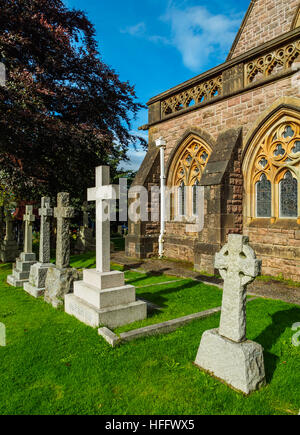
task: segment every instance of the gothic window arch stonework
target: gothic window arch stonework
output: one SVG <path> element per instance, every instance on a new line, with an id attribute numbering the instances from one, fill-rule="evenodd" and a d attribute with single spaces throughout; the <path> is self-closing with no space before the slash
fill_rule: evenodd
<path id="1" fill-rule="evenodd" d="M 248 222 L 255 218 L 269 218 L 272 224 L 280 219 L 296 219 L 300 225 L 300 120 L 291 116 L 283 116 L 274 123 L 270 123 L 264 134 L 257 137 L 257 140 L 249 147 L 243 167 L 246 187 L 246 215 Z"/>
<path id="2" fill-rule="evenodd" d="M 185 216 L 187 217 L 191 217 L 195 216 L 196 205 L 194 204 L 195 198 L 195 186 L 200 186 L 200 182 L 201 178 L 212 152 L 211 148 L 206 142 L 195 135 L 191 135 L 181 145 L 173 158 L 172 164 L 171 164 L 167 183 L 169 188 L 173 188 L 173 211 L 172 216 L 173 218 Z M 182 198 L 183 190 L 184 192 L 184 207 Z"/>

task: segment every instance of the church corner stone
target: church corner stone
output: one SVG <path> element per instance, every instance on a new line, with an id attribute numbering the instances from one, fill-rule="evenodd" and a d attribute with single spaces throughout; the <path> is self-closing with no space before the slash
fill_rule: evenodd
<path id="1" fill-rule="evenodd" d="M 197 366 L 224 381 L 233 388 L 242 392 L 247 395 L 265 385 L 265 375 L 263 349 L 260 344 L 247 340 L 246 335 L 246 287 L 260 274 L 261 266 L 261 261 L 257 260 L 254 252 L 248 243 L 248 238 L 241 235 L 229 234 L 228 242 L 215 257 L 215 265 L 224 280 L 224 284 L 221 317 L 219 329 L 206 331 L 202 337 L 195 362 Z"/>

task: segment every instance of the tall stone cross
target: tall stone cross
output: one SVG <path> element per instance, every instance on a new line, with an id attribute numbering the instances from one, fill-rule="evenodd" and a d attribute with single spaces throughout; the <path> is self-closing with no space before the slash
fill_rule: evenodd
<path id="1" fill-rule="evenodd" d="M 110 179 L 110 168 L 107 166 L 100 166 L 96 168 L 96 187 L 88 189 L 88 201 L 96 201 L 96 270 L 101 273 L 110 271 L 110 206 L 109 201 L 118 198 L 119 195 L 118 190 L 118 186 L 109 185 Z"/>
<path id="2" fill-rule="evenodd" d="M 69 223 L 69 219 L 74 216 L 74 208 L 69 206 L 69 193 L 63 192 L 57 194 L 57 206 L 54 210 L 54 216 L 57 220 L 57 233 L 56 256 L 56 267 L 59 269 L 63 269 L 69 267 L 70 257 L 70 244 Z"/>
<path id="3" fill-rule="evenodd" d="M 26 211 L 23 217 L 23 219 L 25 222 L 25 229 L 24 248 L 24 252 L 27 253 L 32 253 L 32 225 L 35 220 L 35 216 L 33 214 L 33 206 L 31 205 L 26 205 Z"/>
<path id="4" fill-rule="evenodd" d="M 6 229 L 6 233 L 4 239 L 6 241 L 12 241 L 13 239 L 13 220 L 9 211 L 7 211 L 5 217 Z"/>
<path id="5" fill-rule="evenodd" d="M 41 202 L 41 207 L 39 210 L 39 214 L 41 218 L 40 223 L 40 237 L 39 260 L 40 263 L 50 263 L 50 219 L 53 215 L 53 210 L 50 206 L 50 197 L 42 197 Z"/>
<path id="6" fill-rule="evenodd" d="M 219 334 L 235 342 L 243 342 L 246 338 L 246 286 L 250 283 L 260 274 L 261 268 L 261 260 L 257 260 L 253 250 L 248 244 L 249 240 L 246 236 L 230 234 L 228 238 L 228 244 L 224 246 L 220 252 L 215 255 L 215 268 L 219 270 L 224 281 L 223 298 Z"/>

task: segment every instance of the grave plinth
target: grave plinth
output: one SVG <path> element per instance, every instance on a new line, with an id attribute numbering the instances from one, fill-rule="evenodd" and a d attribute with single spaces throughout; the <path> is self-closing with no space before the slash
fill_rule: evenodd
<path id="1" fill-rule="evenodd" d="M 96 170 L 96 188 L 88 189 L 88 201 L 96 201 L 96 270 L 83 270 L 83 281 L 74 282 L 74 294 L 67 294 L 65 297 L 65 311 L 78 319 L 84 323 L 93 327 L 98 327 L 102 325 L 113 328 L 147 318 L 147 304 L 142 301 L 136 301 L 135 287 L 129 285 L 125 285 L 124 273 L 117 271 L 110 271 L 110 231 L 109 208 L 109 201 L 116 198 L 116 190 L 113 186 L 109 186 L 109 167 L 98 167 Z"/>
<path id="2" fill-rule="evenodd" d="M 61 305 L 63 305 L 64 297 L 65 295 L 73 290 L 73 281 L 79 279 L 79 273 L 75 268 L 71 268 L 69 264 L 70 260 L 70 244 L 69 221 L 74 215 L 74 208 L 70 207 L 69 202 L 69 193 L 65 192 L 62 192 L 57 194 L 57 206 L 54 210 L 54 216 L 57 220 L 56 262 L 55 267 L 48 268 L 45 284 L 44 300 L 56 308 Z"/>
<path id="3" fill-rule="evenodd" d="M 33 206 L 26 205 L 26 212 L 23 217 L 25 224 L 24 252 L 21 253 L 19 258 L 16 259 L 16 263 L 13 265 L 13 269 L 12 274 L 7 277 L 7 283 L 15 287 L 23 287 L 24 283 L 28 281 L 29 277 L 30 271 L 31 266 L 36 263 L 36 257 L 35 253 L 32 253 L 32 225 L 35 220 L 35 216 L 33 214 Z"/>
<path id="4" fill-rule="evenodd" d="M 53 214 L 53 210 L 50 206 L 50 198 L 44 196 L 41 201 L 41 207 L 39 210 L 39 214 L 41 218 L 40 229 L 40 239 L 39 260 L 40 261 L 31 266 L 30 270 L 29 281 L 24 283 L 23 287 L 26 292 L 37 298 L 38 297 L 43 295 L 45 290 L 45 284 L 47 273 L 49 269 L 54 267 L 54 265 L 50 263 L 50 219 Z"/>
<path id="5" fill-rule="evenodd" d="M 235 389 L 244 393 L 249 394 L 265 385 L 265 373 L 262 345 L 246 339 L 246 287 L 260 274 L 261 266 L 261 261 L 256 259 L 255 253 L 248 244 L 248 238 L 240 235 L 229 235 L 228 242 L 215 257 L 215 268 L 220 270 L 220 274 L 224 280 L 224 285 L 221 317 L 219 329 L 210 330 L 205 332 L 202 337 L 195 363 L 200 368 L 226 383 Z"/>

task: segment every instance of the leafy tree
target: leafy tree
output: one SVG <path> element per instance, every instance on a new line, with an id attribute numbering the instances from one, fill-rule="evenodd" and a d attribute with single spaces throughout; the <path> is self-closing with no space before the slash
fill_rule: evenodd
<path id="1" fill-rule="evenodd" d="M 130 144 L 136 142 L 137 138 L 130 133 L 130 123 L 142 106 L 137 102 L 134 88 L 127 82 L 122 82 L 114 71 L 102 61 L 95 38 L 95 29 L 83 11 L 67 9 L 61 0 L 0 0 L 0 60 L 5 64 L 7 72 L 6 87 L 0 86 L 0 159 L 1 181 L 20 198 L 36 199 L 43 194 L 54 196 L 60 191 L 69 191 L 72 196 L 84 200 L 86 193 L 86 188 L 94 185 L 94 167 L 103 164 L 109 164 L 112 168 L 112 176 L 117 174 L 116 168 L 119 161 L 126 158 L 126 152 Z M 143 138 L 137 139 L 145 146 Z"/>

